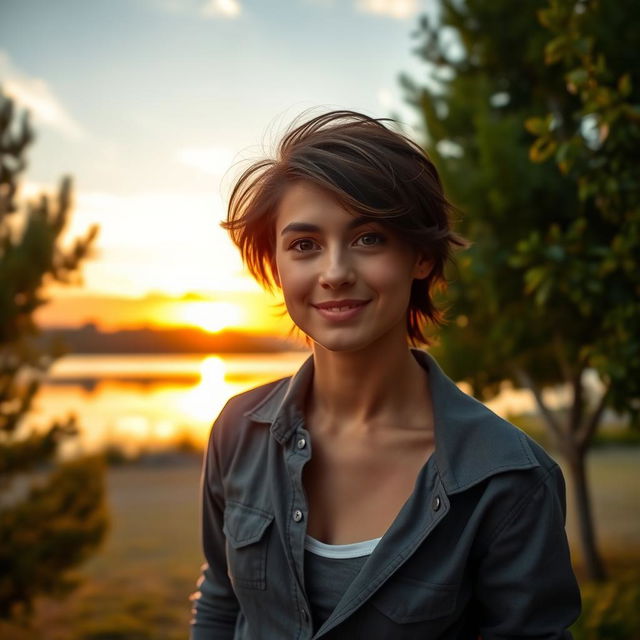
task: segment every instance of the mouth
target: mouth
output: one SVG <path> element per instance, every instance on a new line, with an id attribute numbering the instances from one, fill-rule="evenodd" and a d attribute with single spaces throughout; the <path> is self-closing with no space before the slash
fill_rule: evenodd
<path id="1" fill-rule="evenodd" d="M 325 318 L 332 321 L 340 321 L 349 320 L 358 316 L 360 313 L 371 300 L 365 301 L 348 301 L 332 303 L 322 303 L 322 306 L 318 305 L 311 305 Z"/>

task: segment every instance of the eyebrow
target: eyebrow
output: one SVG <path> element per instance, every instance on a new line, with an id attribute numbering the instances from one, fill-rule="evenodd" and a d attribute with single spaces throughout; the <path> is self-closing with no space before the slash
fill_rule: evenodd
<path id="1" fill-rule="evenodd" d="M 315 224 L 298 222 L 293 222 L 284 227 L 281 232 L 281 236 L 291 232 L 320 232 L 321 228 Z M 369 223 L 375 223 L 378 221 L 374 218 L 365 216 L 357 216 L 347 224 L 347 230 L 351 230 Z"/>

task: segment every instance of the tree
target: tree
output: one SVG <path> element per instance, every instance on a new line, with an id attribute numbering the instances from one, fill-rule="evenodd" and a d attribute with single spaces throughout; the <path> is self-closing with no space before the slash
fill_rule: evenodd
<path id="1" fill-rule="evenodd" d="M 39 332 L 33 316 L 36 309 L 47 301 L 42 292 L 46 285 L 53 282 L 66 283 L 73 282 L 98 230 L 95 226 L 66 250 L 60 246 L 59 237 L 65 226 L 72 208 L 70 178 L 63 179 L 56 198 L 52 199 L 44 195 L 36 202 L 20 207 L 16 203 L 18 180 L 26 165 L 25 154 L 34 137 L 27 112 L 17 121 L 13 101 L 0 91 L 0 618 L 28 621 L 34 597 L 41 594 L 60 594 L 69 591 L 76 582 L 65 572 L 81 562 L 99 545 L 105 534 L 108 522 L 104 498 L 104 471 L 100 457 L 87 456 L 64 460 L 60 454 L 61 444 L 78 434 L 75 416 L 56 422 L 44 429 L 29 425 L 28 414 L 43 375 L 53 360 L 63 352 L 63 348 L 54 344 L 44 351 L 36 347 L 34 339 Z M 30 480 L 25 491 L 24 479 Z"/>
<path id="2" fill-rule="evenodd" d="M 637 338 L 630 329 L 638 319 L 638 270 L 632 256 L 638 255 L 638 215 L 630 217 L 622 240 L 617 223 L 631 212 L 612 200 L 604 209 L 594 204 L 603 193 L 605 174 L 617 171 L 610 165 L 593 179 L 564 174 L 549 162 L 531 162 L 529 151 L 535 160 L 555 152 L 579 172 L 579 144 L 554 147 L 545 135 L 569 136 L 584 128 L 584 101 L 578 92 L 567 91 L 564 69 L 545 63 L 545 50 L 562 50 L 561 44 L 548 45 L 550 34 L 537 15 L 545 6 L 541 0 L 522 0 L 516 8 L 507 0 L 442 0 L 437 25 L 422 17 L 415 35 L 421 41 L 416 53 L 432 66 L 428 86 L 420 86 L 404 74 L 401 78 L 408 100 L 422 115 L 425 131 L 425 146 L 441 170 L 447 191 L 463 213 L 458 227 L 474 244 L 459 260 L 447 296 L 454 320 L 440 332 L 440 356 L 453 376 L 471 382 L 474 392 L 485 400 L 496 393 L 502 380 L 530 389 L 556 447 L 568 464 L 577 506 L 583 561 L 589 577 L 603 580 L 605 573 L 596 543 L 585 468 L 586 454 L 607 407 L 628 413 L 636 424 L 640 374 Z M 632 67 L 631 54 L 639 36 L 637 19 L 613 34 L 621 16 L 635 15 L 630 0 L 603 0 L 596 15 L 586 15 L 580 26 L 595 35 L 606 54 L 616 65 L 613 75 L 619 77 Z M 566 383 L 573 396 L 566 411 L 553 411 L 544 397 L 544 387 Z M 598 373 L 602 390 L 595 400 L 586 391 L 585 376 L 590 368 Z M 638 189 L 634 174 L 631 162 L 623 180 L 626 197 Z M 551 118 L 535 120 L 538 115 L 552 112 Z M 531 130 L 541 137 L 533 142 Z"/>

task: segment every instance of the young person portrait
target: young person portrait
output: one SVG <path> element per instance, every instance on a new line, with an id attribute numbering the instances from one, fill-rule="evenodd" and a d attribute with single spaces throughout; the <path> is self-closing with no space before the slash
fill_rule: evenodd
<path id="1" fill-rule="evenodd" d="M 253 276 L 267 289 L 280 289 L 289 316 L 313 351 L 294 375 L 265 384 L 230 398 L 213 424 L 204 460 L 201 483 L 204 566 L 192 597 L 191 640 L 410 640 L 496 640 L 572 638 L 569 629 L 580 613 L 580 599 L 565 532 L 565 486 L 560 467 L 535 441 L 457 387 L 428 351 L 424 327 L 437 328 L 446 319 L 433 300 L 434 291 L 446 289 L 445 266 L 467 242 L 454 232 L 452 210 L 435 167 L 419 146 L 387 124 L 394 121 L 345 110 L 328 112 L 291 125 L 280 140 L 275 157 L 251 164 L 233 184 L 225 226 Z"/>

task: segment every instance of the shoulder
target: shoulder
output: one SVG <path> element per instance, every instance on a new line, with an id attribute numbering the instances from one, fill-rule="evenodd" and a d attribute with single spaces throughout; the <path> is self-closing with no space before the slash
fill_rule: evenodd
<path id="1" fill-rule="evenodd" d="M 482 402 L 465 392 L 447 376 L 433 356 L 424 351 L 414 350 L 414 355 L 429 372 L 430 386 L 435 419 L 436 439 L 435 459 L 445 490 L 451 495 L 464 491 L 490 479 L 508 476 L 517 481 L 525 481 L 541 473 L 546 474 L 556 464 L 543 448 L 517 427 L 497 414 Z"/>
<path id="2" fill-rule="evenodd" d="M 474 434 L 476 438 L 480 437 L 489 443 L 485 446 L 486 457 L 492 460 L 492 464 L 486 464 L 491 473 L 487 473 L 488 477 L 494 476 L 494 481 L 510 486 L 514 492 L 522 497 L 542 484 L 555 485 L 554 477 L 561 472 L 559 465 L 547 450 L 521 429 L 506 419 L 495 414 L 487 407 L 481 404 L 485 419 L 475 426 L 480 429 Z"/>
<path id="3" fill-rule="evenodd" d="M 501 528 L 526 510 L 531 513 L 549 509 L 561 513 L 566 509 L 565 498 L 565 484 L 561 468 L 549 452 L 531 437 L 509 421 L 493 414 L 484 424 L 484 436 L 499 443 L 489 449 L 501 452 L 501 464 L 495 465 L 481 484 L 488 509 L 487 516 L 497 525 L 491 533 L 492 540 Z"/>
<path id="4" fill-rule="evenodd" d="M 495 413 L 481 402 L 457 388 L 446 395 L 446 403 L 435 401 L 442 407 L 440 424 L 436 424 L 438 466 L 443 477 L 443 481 L 449 493 L 457 493 L 489 479 L 495 479 L 502 483 L 508 482 L 521 483 L 535 482 L 536 478 L 548 475 L 557 465 L 547 451 L 518 427 Z"/>
<path id="5" fill-rule="evenodd" d="M 527 522 L 531 533 L 544 520 L 553 519 L 557 527 L 563 527 L 566 510 L 565 483 L 561 468 L 556 461 L 541 445 L 515 425 L 492 412 L 488 407 L 478 403 L 473 408 L 474 419 L 458 424 L 460 439 L 456 457 L 451 463 L 446 482 L 450 488 L 451 500 L 463 511 L 480 514 L 482 525 L 477 532 L 477 549 L 488 549 L 500 533 L 516 521 Z"/>

